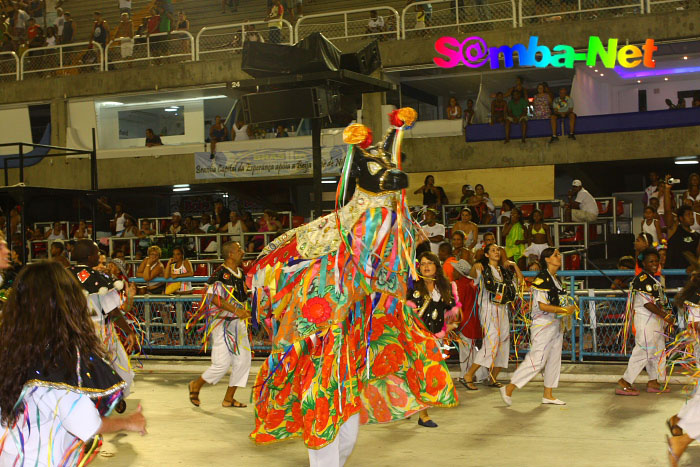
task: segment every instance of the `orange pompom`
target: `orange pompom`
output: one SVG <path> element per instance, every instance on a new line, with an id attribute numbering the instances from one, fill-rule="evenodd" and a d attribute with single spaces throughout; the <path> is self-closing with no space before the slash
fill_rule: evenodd
<path id="1" fill-rule="evenodd" d="M 405 107 L 398 110 L 398 118 L 403 122 L 405 126 L 412 126 L 417 119 L 417 113 L 414 109 L 409 107 Z"/>
<path id="2" fill-rule="evenodd" d="M 361 124 L 352 124 L 345 128 L 343 135 L 343 141 L 347 144 L 359 144 L 365 142 L 369 135 L 371 137 L 371 132 L 368 127 Z"/>

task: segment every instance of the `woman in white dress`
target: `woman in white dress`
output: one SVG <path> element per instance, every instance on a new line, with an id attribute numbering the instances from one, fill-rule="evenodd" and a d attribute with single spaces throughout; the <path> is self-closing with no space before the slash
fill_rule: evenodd
<path id="1" fill-rule="evenodd" d="M 103 348 L 88 313 L 87 301 L 79 284 L 59 263 L 44 261 L 27 265 L 14 282 L 13 291 L 5 305 L 0 330 L 0 446 L 0 465 L 75 466 L 85 464 L 99 446 L 99 435 L 124 430 L 146 434 L 146 421 L 139 407 L 135 413 L 121 417 L 108 417 L 120 398 L 125 384 L 103 359 Z"/>
<path id="2" fill-rule="evenodd" d="M 473 382 L 474 375 L 481 366 L 490 369 L 489 386 L 501 388 L 502 384 L 497 381 L 497 377 L 501 369 L 507 368 L 508 364 L 510 345 L 510 333 L 509 306 L 517 297 L 518 284 L 525 281 L 519 267 L 510 261 L 505 267 L 501 265 L 501 249 L 496 243 L 485 246 L 483 260 L 473 266 L 470 275 L 479 285 L 479 293 L 478 297 L 480 318 L 483 329 L 483 340 L 482 345 L 475 357 L 474 362 L 464 378 L 468 390 L 478 390 Z"/>

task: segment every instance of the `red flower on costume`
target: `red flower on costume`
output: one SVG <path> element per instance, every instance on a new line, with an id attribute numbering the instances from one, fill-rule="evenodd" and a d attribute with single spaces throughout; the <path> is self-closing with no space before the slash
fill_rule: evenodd
<path id="1" fill-rule="evenodd" d="M 377 356 L 373 364 L 372 370 L 376 376 L 383 376 L 394 373 L 398 371 L 405 358 L 401 348 L 396 344 L 390 344 L 383 349 Z"/>
<path id="2" fill-rule="evenodd" d="M 434 341 L 427 341 L 426 344 L 426 352 L 429 359 L 436 362 L 442 362 L 444 359 L 442 352 L 438 344 Z"/>
<path id="3" fill-rule="evenodd" d="M 446 383 L 446 374 L 439 365 L 432 365 L 428 370 L 426 374 L 426 390 L 431 396 L 435 396 L 445 387 Z"/>
<path id="4" fill-rule="evenodd" d="M 316 421 L 315 428 L 316 432 L 320 433 L 324 431 L 328 423 L 330 406 L 329 408 L 329 402 L 327 398 L 318 398 L 316 401 Z"/>
<path id="5" fill-rule="evenodd" d="M 366 395 L 375 417 L 379 422 L 387 422 L 391 421 L 391 412 L 388 407 L 385 400 L 376 387 L 372 385 L 368 385 L 366 388 Z"/>
<path id="6" fill-rule="evenodd" d="M 284 405 L 288 398 L 290 394 L 292 389 L 291 385 L 288 384 L 284 386 L 284 388 L 277 395 L 275 398 L 276 402 L 280 405 Z"/>
<path id="7" fill-rule="evenodd" d="M 393 384 L 387 384 L 387 393 L 391 404 L 396 407 L 404 407 L 407 405 L 408 401 L 406 393 L 399 387 Z"/>
<path id="8" fill-rule="evenodd" d="M 302 316 L 310 322 L 316 324 L 325 322 L 331 317 L 331 306 L 324 298 L 316 297 L 307 301 L 302 308 Z"/>
<path id="9" fill-rule="evenodd" d="M 265 428 L 268 430 L 272 430 L 278 427 L 284 421 L 285 415 L 285 410 L 274 410 L 269 412 L 266 418 L 265 423 Z"/>

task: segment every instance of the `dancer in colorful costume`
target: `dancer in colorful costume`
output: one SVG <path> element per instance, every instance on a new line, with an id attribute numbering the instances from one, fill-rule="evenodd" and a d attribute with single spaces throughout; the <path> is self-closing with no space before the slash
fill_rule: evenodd
<path id="1" fill-rule="evenodd" d="M 671 350 L 675 357 L 675 364 L 681 364 L 689 375 L 693 378 L 694 387 L 691 393 L 692 398 L 686 402 L 679 412 L 667 421 L 667 425 L 672 435 L 671 439 L 667 437 L 669 459 L 672 466 L 677 466 L 681 456 L 693 441 L 700 439 L 700 391 L 698 391 L 698 378 L 700 378 L 700 272 L 696 269 L 683 289 L 676 295 L 675 302 L 678 307 L 685 309 L 686 315 L 687 329 L 678 336 Z"/>
<path id="2" fill-rule="evenodd" d="M 562 260 L 560 252 L 554 248 L 545 248 L 539 258 L 541 271 L 533 282 L 531 289 L 531 303 L 530 310 L 532 322 L 530 326 L 531 339 L 529 352 L 511 377 L 511 382 L 500 390 L 502 398 L 508 406 L 512 405 L 512 395 L 515 389 L 521 389 L 535 376 L 542 371 L 544 378 L 544 393 L 541 404 L 566 405 L 564 402 L 553 396 L 552 389 L 558 387 L 561 367 L 561 357 L 563 338 L 564 319 L 571 318 L 571 314 L 577 311 L 575 303 L 567 304 L 570 300 L 555 274 L 561 268 Z"/>
<path id="3" fill-rule="evenodd" d="M 471 367 L 464 377 L 466 385 L 469 390 L 475 390 L 479 389 L 474 385 L 474 377 L 477 371 L 482 367 L 489 369 L 489 386 L 501 388 L 502 384 L 497 381 L 497 377 L 501 370 L 508 367 L 510 344 L 510 331 L 509 306 L 517 301 L 519 284 L 523 283 L 524 279 L 520 270 L 514 262 L 507 262 L 505 267 L 501 264 L 502 250 L 497 244 L 493 243 L 485 246 L 483 258 L 473 266 L 470 274 L 479 284 L 479 314 L 483 330 L 483 338 L 482 347 L 478 351 Z"/>
<path id="4" fill-rule="evenodd" d="M 237 387 L 246 387 L 251 366 L 252 355 L 248 335 L 247 322 L 250 315 L 244 272 L 240 267 L 244 252 L 239 242 L 227 242 L 222 247 L 222 256 L 226 259 L 208 280 L 209 287 L 196 315 L 187 324 L 188 329 L 194 328 L 197 323 L 204 321 L 203 340 L 205 347 L 210 335 L 212 341 L 211 366 L 197 379 L 189 383 L 189 401 L 196 406 L 200 406 L 199 393 L 205 383 L 215 385 L 231 370 L 227 392 L 222 403 L 223 407 L 243 408 L 247 406 L 234 398 Z"/>
<path id="5" fill-rule="evenodd" d="M 419 256 L 419 266 L 420 278 L 408 292 L 407 297 L 407 305 L 412 308 L 421 319 L 426 327 L 433 335 L 438 342 L 445 340 L 450 332 L 458 326 L 462 304 L 460 302 L 456 284 L 448 279 L 444 273 L 438 257 L 431 252 L 425 252 Z M 420 412 L 418 424 L 427 427 L 437 427 L 438 425 L 429 417 L 427 409 Z"/>
<path id="6" fill-rule="evenodd" d="M 351 200 L 333 213 L 284 234 L 268 245 L 250 272 L 258 318 L 272 333 L 272 352 L 261 368 L 253 392 L 256 420 L 251 438 L 261 444 L 302 436 L 307 447 L 311 466 L 342 466 L 352 451 L 356 440 L 359 424 L 384 423 L 403 419 L 431 406 L 453 406 L 457 404 L 456 393 L 438 343 L 405 302 L 409 272 L 415 274 L 414 241 L 418 227 L 411 220 L 403 190 L 408 184 L 408 177 L 400 169 L 400 144 L 403 130 L 416 120 L 414 109 L 400 109 L 391 114 L 392 128 L 383 142 L 371 147 L 371 131 L 362 125 L 352 125 L 344 131 L 344 141 L 350 144 L 337 193 L 337 205 L 344 199 L 350 177 L 357 178 L 357 187 Z"/>
<path id="7" fill-rule="evenodd" d="M 627 325 L 633 313 L 635 333 L 635 346 L 630 357 L 626 372 L 619 381 L 615 393 L 624 396 L 639 396 L 639 391 L 634 388 L 633 383 L 642 370 L 646 367 L 649 378 L 647 385 L 647 392 L 654 393 L 669 392 L 670 388 L 662 388 L 665 383 L 666 375 L 665 340 L 664 323 L 671 325 L 674 321 L 673 314 L 667 311 L 668 305 L 664 289 L 659 280 L 654 277 L 658 269 L 659 261 L 659 252 L 654 248 L 648 248 L 641 253 L 644 270 L 633 279 L 627 303 Z M 626 331 L 622 336 L 627 341 Z"/>
<path id="8" fill-rule="evenodd" d="M 67 269 L 75 276 L 85 291 L 92 319 L 97 329 L 99 338 L 104 342 L 110 364 L 120 377 L 127 383 L 122 395 L 127 398 L 131 391 L 134 375 L 129 356 L 137 344 L 138 340 L 135 332 L 125 319 L 120 309 L 121 303 L 120 291 L 124 288 L 124 283 L 120 281 L 113 281 L 110 277 L 92 268 L 99 264 L 100 253 L 96 244 L 90 240 L 79 240 L 74 247 L 73 258 L 78 264 Z M 114 326 L 118 326 L 126 336 L 127 342 L 126 350 L 118 335 Z M 118 413 L 122 413 L 126 408 L 126 402 L 122 399 L 116 409 Z"/>
<path id="9" fill-rule="evenodd" d="M 14 289 L 6 304 L 0 328 L 0 466 L 83 466 L 93 459 L 101 442 L 100 434 L 125 430 L 146 433 L 146 422 L 139 407 L 135 413 L 125 417 L 107 417 L 121 398 L 126 385 L 102 358 L 104 354 L 103 345 L 96 334 L 81 287 L 59 263 L 43 261 L 26 266 L 16 279 Z"/>

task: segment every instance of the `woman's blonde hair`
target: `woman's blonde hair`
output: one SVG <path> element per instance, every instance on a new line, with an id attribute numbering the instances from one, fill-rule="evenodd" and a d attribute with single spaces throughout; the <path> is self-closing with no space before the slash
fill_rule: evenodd
<path id="1" fill-rule="evenodd" d="M 147 254 L 149 255 L 153 252 L 157 253 L 158 257 L 161 257 L 162 255 L 162 251 L 160 247 L 156 245 L 155 245 L 148 247 Z"/>

